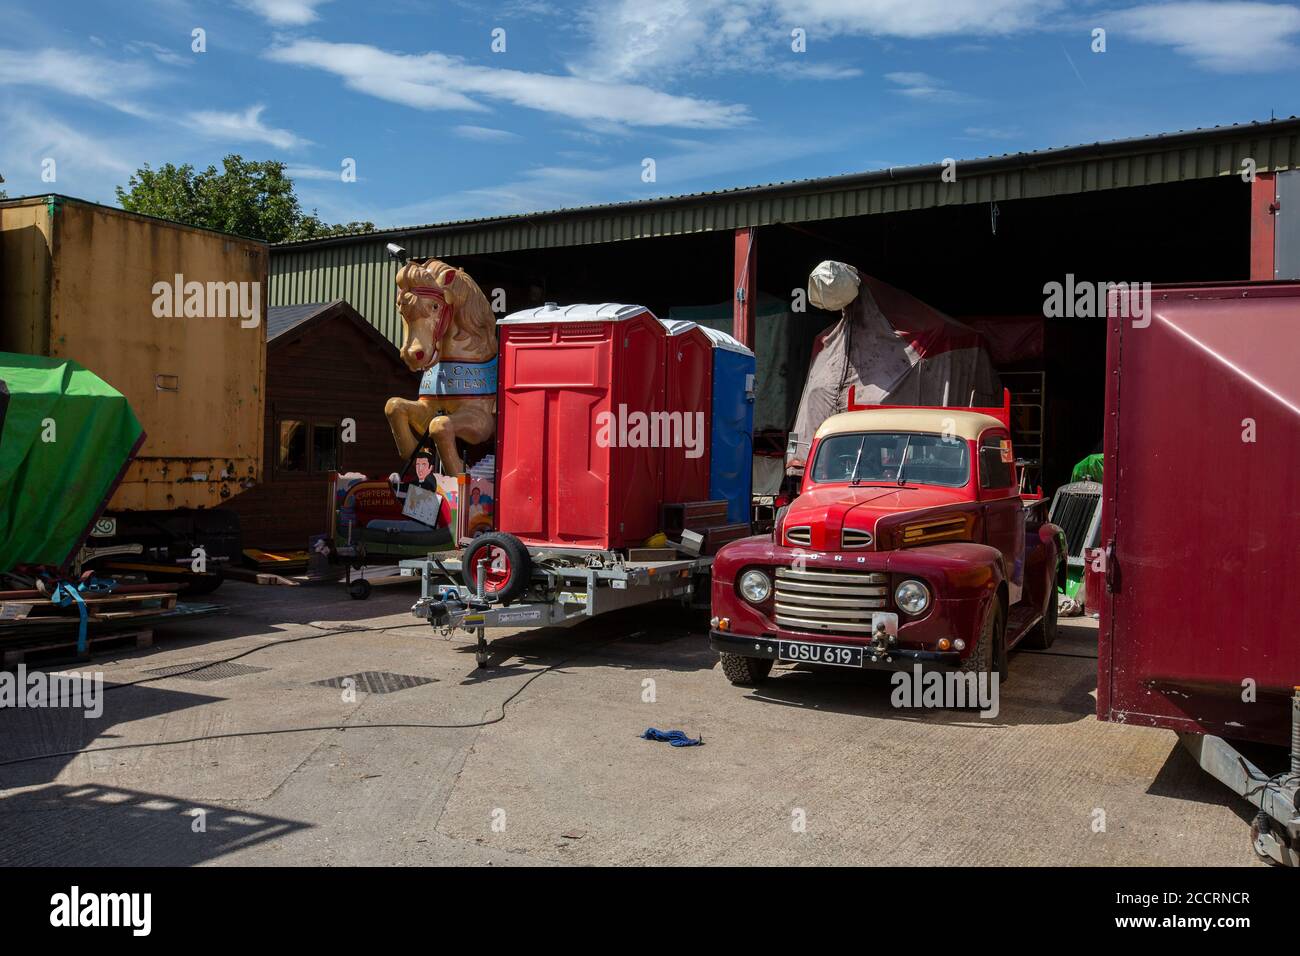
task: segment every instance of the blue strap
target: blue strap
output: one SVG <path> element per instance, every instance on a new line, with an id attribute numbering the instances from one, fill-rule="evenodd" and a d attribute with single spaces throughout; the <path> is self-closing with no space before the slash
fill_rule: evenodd
<path id="1" fill-rule="evenodd" d="M 56 606 L 63 607 L 73 603 L 77 605 L 79 616 L 79 624 L 77 646 L 78 656 L 84 656 L 87 652 L 87 630 L 88 612 L 84 601 L 78 589 L 66 583 L 59 583 L 51 596 L 51 600 Z"/>
<path id="2" fill-rule="evenodd" d="M 81 593 L 102 594 L 110 593 L 117 585 L 113 579 L 100 579 L 93 576 L 89 579 L 75 586 L 66 582 L 58 583 L 51 595 L 50 601 L 58 607 L 65 607 L 75 603 L 79 614 L 79 624 L 77 646 L 78 656 L 85 656 L 87 651 L 88 610 Z"/>
<path id="3" fill-rule="evenodd" d="M 681 747 L 703 745 L 702 736 L 697 739 L 692 739 L 684 732 L 680 730 L 663 731 L 650 727 L 640 736 L 644 739 L 662 742 L 669 742 L 672 747 Z"/>

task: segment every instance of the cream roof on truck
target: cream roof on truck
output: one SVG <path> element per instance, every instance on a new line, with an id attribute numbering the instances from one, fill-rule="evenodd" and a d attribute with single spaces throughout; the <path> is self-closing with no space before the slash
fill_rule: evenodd
<path id="1" fill-rule="evenodd" d="M 814 435 L 819 439 L 833 434 L 867 432 L 917 432 L 945 433 L 973 441 L 990 428 L 1006 428 L 999 420 L 985 414 L 957 408 L 911 408 L 902 407 L 846 412 L 834 415 L 825 420 Z"/>

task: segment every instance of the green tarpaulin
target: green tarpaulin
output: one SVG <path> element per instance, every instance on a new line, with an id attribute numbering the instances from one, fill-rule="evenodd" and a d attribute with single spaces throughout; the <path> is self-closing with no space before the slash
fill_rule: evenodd
<path id="1" fill-rule="evenodd" d="M 9 391 L 9 403 L 0 438 L 0 572 L 21 564 L 37 564 L 63 568 L 69 565 L 101 512 L 145 435 L 125 396 L 73 361 L 0 352 L 0 377 Z"/>
<path id="2" fill-rule="evenodd" d="M 1099 453 L 1090 455 L 1081 460 L 1074 466 L 1071 477 L 1071 482 L 1088 481 L 1102 482 L 1103 474 L 1103 455 Z"/>

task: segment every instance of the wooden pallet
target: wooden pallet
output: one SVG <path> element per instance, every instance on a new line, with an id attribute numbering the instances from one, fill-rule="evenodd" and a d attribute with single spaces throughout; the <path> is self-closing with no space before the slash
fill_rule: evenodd
<path id="1" fill-rule="evenodd" d="M 89 595 L 84 597 L 88 622 L 106 622 L 159 613 L 160 610 L 172 610 L 176 605 L 179 596 L 171 590 L 149 593 Z M 47 625 L 59 619 L 75 623 L 80 620 L 80 612 L 76 604 L 59 606 L 46 599 L 30 600 L 19 601 L 0 601 L 0 620 L 18 629 L 27 624 Z"/>
<path id="2" fill-rule="evenodd" d="M 74 627 L 70 637 L 64 634 L 23 639 L 21 644 L 5 644 L 2 649 L 2 665 L 6 667 L 29 662 L 34 658 L 45 663 L 78 659 L 77 650 L 76 630 Z M 88 636 L 88 652 L 101 651 L 122 645 L 130 649 L 143 649 L 153 645 L 153 630 L 148 628 L 134 630 L 116 631 Z"/>

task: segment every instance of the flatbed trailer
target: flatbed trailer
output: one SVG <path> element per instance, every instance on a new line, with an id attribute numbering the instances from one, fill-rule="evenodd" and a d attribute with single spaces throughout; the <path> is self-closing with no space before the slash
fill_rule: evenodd
<path id="1" fill-rule="evenodd" d="M 712 556 L 684 557 L 675 560 L 629 561 L 617 552 L 530 548 L 531 568 L 529 584 L 521 600 L 496 604 L 486 597 L 485 567 L 480 563 L 475 588 L 455 581 L 463 575 L 462 559 L 430 555 L 427 559 L 401 561 L 400 568 L 413 569 L 421 576 L 421 595 L 411 612 L 448 636 L 466 630 L 477 639 L 476 661 L 479 667 L 487 667 L 489 656 L 486 627 L 534 628 L 567 626 L 608 612 L 664 600 L 678 600 L 687 604 L 698 591 L 707 600 Z"/>

